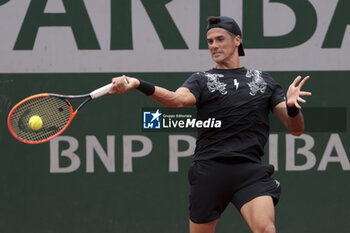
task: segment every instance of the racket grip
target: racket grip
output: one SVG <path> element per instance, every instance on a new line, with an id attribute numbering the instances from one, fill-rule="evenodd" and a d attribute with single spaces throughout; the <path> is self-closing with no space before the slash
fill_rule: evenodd
<path id="1" fill-rule="evenodd" d="M 91 92 L 90 95 L 92 99 L 98 98 L 104 95 L 108 94 L 109 91 L 113 84 L 111 83 L 109 84 L 108 84 Z"/>

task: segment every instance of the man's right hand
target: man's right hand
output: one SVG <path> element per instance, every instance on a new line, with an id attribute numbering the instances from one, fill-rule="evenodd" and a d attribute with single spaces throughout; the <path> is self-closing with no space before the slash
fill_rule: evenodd
<path id="1" fill-rule="evenodd" d="M 113 84 L 109 91 L 109 94 L 122 94 L 132 89 L 133 89 L 137 88 L 140 84 L 139 80 L 135 78 L 131 77 L 128 77 L 124 75 L 122 76 L 113 78 L 112 80 L 112 84 Z"/>

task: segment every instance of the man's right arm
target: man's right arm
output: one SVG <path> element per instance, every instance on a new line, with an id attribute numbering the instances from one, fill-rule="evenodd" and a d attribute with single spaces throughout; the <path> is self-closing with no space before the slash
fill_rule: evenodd
<path id="1" fill-rule="evenodd" d="M 148 97 L 150 97 L 161 104 L 173 108 L 182 108 L 195 105 L 196 103 L 196 99 L 194 95 L 190 91 L 188 88 L 182 87 L 179 88 L 174 92 L 158 86 L 155 86 L 154 92 Z M 140 81 L 135 78 L 123 76 L 117 77 L 112 79 L 113 85 L 109 93 L 112 94 L 118 93 L 119 94 L 125 93 L 125 92 L 130 90 L 135 89 L 140 86 Z M 127 79 L 128 83 L 125 82 L 125 79 Z"/>
<path id="2" fill-rule="evenodd" d="M 173 108 L 182 108 L 195 105 L 196 104 L 196 100 L 195 96 L 191 93 L 189 89 L 185 87 L 181 87 L 179 88 L 174 92 L 161 87 L 156 86 L 154 94 L 150 95 L 151 98 L 163 105 Z"/>

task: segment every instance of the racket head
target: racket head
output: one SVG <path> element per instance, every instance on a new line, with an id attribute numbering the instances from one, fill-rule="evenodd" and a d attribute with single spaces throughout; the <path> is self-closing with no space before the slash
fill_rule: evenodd
<path id="1" fill-rule="evenodd" d="M 56 137 L 65 131 L 77 112 L 73 112 L 72 106 L 68 100 L 58 95 L 52 95 L 48 93 L 43 93 L 41 94 L 37 94 L 26 98 L 21 101 L 12 108 L 8 116 L 8 127 L 11 134 L 18 140 L 24 143 L 31 144 L 37 144 L 46 142 Z M 43 123 L 41 128 L 37 130 L 32 129 L 29 124 L 29 119 L 36 114 L 41 117 Z"/>

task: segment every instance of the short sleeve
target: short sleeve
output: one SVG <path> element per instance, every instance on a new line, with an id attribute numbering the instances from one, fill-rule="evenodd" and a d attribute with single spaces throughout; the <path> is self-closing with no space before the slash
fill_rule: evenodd
<path id="1" fill-rule="evenodd" d="M 286 100 L 284 91 L 283 90 L 281 86 L 272 78 L 272 95 L 270 101 L 271 110 L 273 110 L 275 106 L 282 102 Z"/>
<path id="2" fill-rule="evenodd" d="M 195 97 L 198 104 L 199 102 L 201 93 L 200 80 L 200 75 L 197 73 L 193 74 L 182 84 L 182 87 L 184 87 L 188 88 Z"/>

